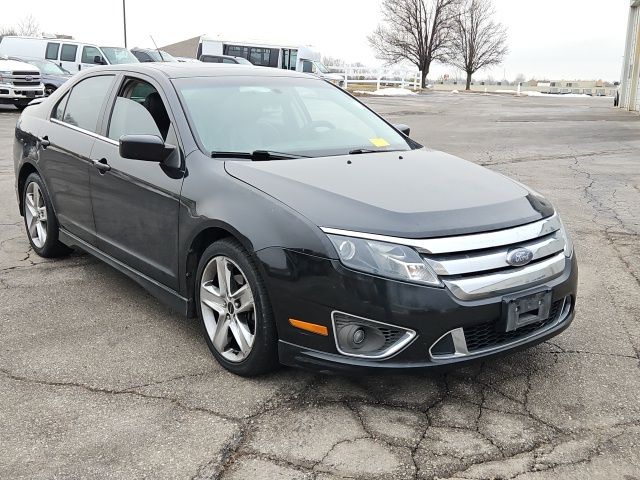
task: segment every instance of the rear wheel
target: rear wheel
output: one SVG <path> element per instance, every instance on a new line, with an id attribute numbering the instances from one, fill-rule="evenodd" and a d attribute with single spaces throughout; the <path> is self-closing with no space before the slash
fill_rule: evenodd
<path id="1" fill-rule="evenodd" d="M 47 258 L 62 256 L 70 252 L 70 249 L 63 244 L 58 240 L 59 228 L 48 194 L 40 177 L 37 173 L 31 173 L 27 178 L 23 190 L 24 220 L 28 238 L 33 249 L 38 255 Z"/>
<path id="2" fill-rule="evenodd" d="M 253 261 L 241 245 L 236 240 L 224 239 L 214 243 L 206 249 L 201 258 L 198 270 L 198 287 L 196 295 L 198 313 L 204 329 L 207 343 L 211 351 L 222 366 L 231 372 L 243 376 L 253 376 L 269 372 L 277 367 L 277 335 L 272 313 L 265 286 Z"/>

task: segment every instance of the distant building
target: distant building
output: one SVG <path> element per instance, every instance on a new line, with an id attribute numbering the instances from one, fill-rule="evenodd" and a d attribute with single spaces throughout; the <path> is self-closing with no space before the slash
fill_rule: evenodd
<path id="1" fill-rule="evenodd" d="M 630 5 L 630 10 L 626 40 L 626 46 L 621 81 L 619 106 L 627 110 L 634 111 L 640 111 L 640 0 L 631 0 Z"/>
<path id="2" fill-rule="evenodd" d="M 558 94 L 584 94 L 594 96 L 615 96 L 617 90 L 615 86 L 610 83 L 599 80 L 551 80 L 553 81 L 537 82 L 537 90 L 543 93 Z"/>

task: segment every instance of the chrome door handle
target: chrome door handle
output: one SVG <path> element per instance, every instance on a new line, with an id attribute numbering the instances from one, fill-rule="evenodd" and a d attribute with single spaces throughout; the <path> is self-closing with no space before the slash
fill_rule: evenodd
<path id="1" fill-rule="evenodd" d="M 111 170 L 111 166 L 107 164 L 107 160 L 103 158 L 98 161 L 94 162 L 94 166 L 98 169 L 101 174 L 103 174 Z"/>

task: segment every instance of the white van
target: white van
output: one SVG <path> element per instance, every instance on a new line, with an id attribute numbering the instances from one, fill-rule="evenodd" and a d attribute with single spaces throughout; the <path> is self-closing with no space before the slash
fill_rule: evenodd
<path id="1" fill-rule="evenodd" d="M 5 36 L 0 38 L 0 55 L 39 58 L 52 61 L 72 73 L 94 66 L 99 65 L 130 63 L 138 63 L 138 61 L 127 49 L 119 47 L 104 47 L 71 40 L 12 36 Z"/>

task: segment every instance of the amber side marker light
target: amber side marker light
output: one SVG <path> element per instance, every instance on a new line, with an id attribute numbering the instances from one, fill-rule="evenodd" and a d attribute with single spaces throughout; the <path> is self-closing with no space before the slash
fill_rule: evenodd
<path id="1" fill-rule="evenodd" d="M 295 327 L 313 333 L 324 336 L 328 336 L 328 327 L 320 325 L 299 320 L 290 318 L 289 321 L 290 324 Z"/>

